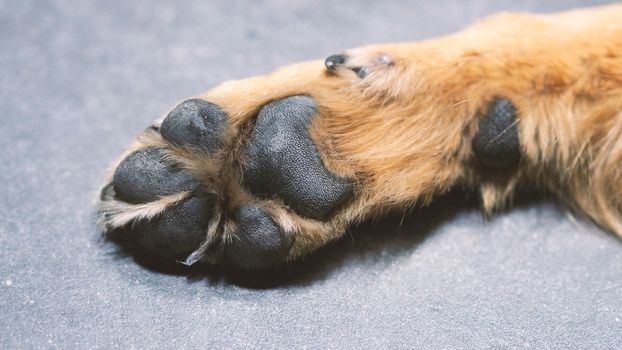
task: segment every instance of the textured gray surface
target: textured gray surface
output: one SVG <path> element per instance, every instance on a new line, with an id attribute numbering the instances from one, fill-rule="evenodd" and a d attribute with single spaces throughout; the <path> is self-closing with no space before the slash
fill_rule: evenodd
<path id="1" fill-rule="evenodd" d="M 93 199 L 104 169 L 147 124 L 183 98 L 198 93 L 223 80 L 259 74 L 294 61 L 321 58 L 346 48 L 374 42 L 414 40 L 447 33 L 493 11 L 514 9 L 546 11 L 588 3 L 527 1 L 435 1 L 425 2 L 267 1 L 255 2 L 221 1 L 172 3 L 149 1 L 0 1 L 0 182 L 0 348 L 219 347 L 443 348 L 622 348 L 622 243 L 584 221 L 575 221 L 548 201 L 528 202 L 485 223 L 473 206 L 450 196 L 430 208 L 406 217 L 401 226 L 399 216 L 353 230 L 344 240 L 280 276 L 264 276 L 265 284 L 215 271 L 183 273 L 147 268 L 118 253 L 114 245 L 99 241 L 93 222 Z"/>

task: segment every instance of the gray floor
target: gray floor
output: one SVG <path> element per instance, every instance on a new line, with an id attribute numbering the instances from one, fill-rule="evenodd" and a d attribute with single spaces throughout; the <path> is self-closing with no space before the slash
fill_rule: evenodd
<path id="1" fill-rule="evenodd" d="M 94 195 L 105 168 L 146 125 L 183 98 L 205 90 L 221 81 L 264 73 L 286 63 L 318 58 L 366 43 L 415 40 L 451 32 L 480 17 L 499 10 L 533 10 L 545 12 L 589 3 L 577 1 L 399 1 L 208 1 L 204 2 L 106 1 L 0 1 L 0 205 L 0 348 L 104 348 L 151 347 L 238 348 L 257 347 L 469 349 L 475 348 L 594 349 L 622 348 L 622 242 L 586 222 L 573 218 L 548 200 L 529 201 L 485 223 L 472 203 L 459 194 L 446 197 L 431 207 L 403 218 L 398 216 L 354 229 L 348 237 L 303 263 L 269 276 L 247 276 L 224 271 L 183 271 L 154 266 L 121 253 L 114 245 L 99 240 L 93 221 Z"/>

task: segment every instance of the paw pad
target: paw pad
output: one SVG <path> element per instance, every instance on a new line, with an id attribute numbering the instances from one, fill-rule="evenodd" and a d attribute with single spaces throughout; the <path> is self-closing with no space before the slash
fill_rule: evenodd
<path id="1" fill-rule="evenodd" d="M 283 232 L 280 228 L 263 210 L 256 206 L 252 205 L 244 205 L 237 209 L 235 216 L 235 220 L 238 224 L 232 240 L 225 248 L 225 258 L 230 262 L 240 267 L 252 269 L 262 269 L 282 262 L 286 257 L 294 237 Z"/>
<path id="2" fill-rule="evenodd" d="M 225 129 L 227 121 L 227 116 L 221 108 L 214 104 L 201 99 L 191 99 L 181 103 L 172 110 L 163 121 L 160 127 L 160 131 L 163 138 L 168 141 L 179 146 L 192 147 L 201 149 L 209 153 L 213 152 L 222 147 L 224 141 Z"/>
<path id="3" fill-rule="evenodd" d="M 305 96 L 295 96 L 268 104 L 260 111 L 244 155 L 243 176 L 245 184 L 254 194 L 265 197 L 275 196 L 281 198 L 287 205 L 300 214 L 315 219 L 322 219 L 334 208 L 353 195 L 353 183 L 347 179 L 338 177 L 329 172 L 324 166 L 317 149 L 310 136 L 308 127 L 317 110 L 314 100 Z"/>
<path id="4" fill-rule="evenodd" d="M 119 165 L 114 173 L 113 182 L 113 186 L 117 197 L 122 200 L 129 203 L 144 203 L 156 200 L 162 196 L 176 194 L 183 191 L 190 191 L 199 186 L 198 182 L 194 180 L 190 174 L 172 162 L 164 159 L 165 154 L 163 150 L 153 147 L 148 147 L 136 151 L 127 156 Z"/>
<path id="5" fill-rule="evenodd" d="M 505 98 L 497 97 L 490 104 L 486 113 L 479 123 L 479 129 L 473 140 L 472 144 L 473 150 L 477 158 L 485 165 L 492 168 L 501 168 L 513 166 L 519 161 L 520 155 L 520 147 L 517 123 L 517 112 L 515 107 L 511 101 Z"/>
<path id="6" fill-rule="evenodd" d="M 148 220 L 141 220 L 133 223 L 131 230 L 140 245 L 151 253 L 169 259 L 184 259 L 201 244 L 205 237 L 215 198 L 209 197 L 192 197 L 167 209 L 155 218 Z"/>

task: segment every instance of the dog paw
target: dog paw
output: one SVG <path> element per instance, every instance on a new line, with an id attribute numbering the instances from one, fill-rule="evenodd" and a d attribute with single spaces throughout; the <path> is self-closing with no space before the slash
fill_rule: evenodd
<path id="1" fill-rule="evenodd" d="M 620 85 L 612 54 L 607 54 L 587 36 L 578 33 L 568 36 L 567 24 L 576 22 L 562 14 L 549 17 L 518 15 L 495 17 L 456 34 L 415 43 L 377 45 L 353 49 L 326 59 L 287 66 L 269 75 L 223 83 L 202 96 L 180 103 L 163 120 L 144 131 L 112 168 L 101 194 L 99 219 L 106 232 L 132 239 L 145 249 L 165 259 L 192 262 L 228 263 L 251 269 L 265 268 L 299 258 L 340 237 L 351 223 L 388 212 L 427 204 L 436 196 L 457 186 L 480 193 L 483 210 L 489 213 L 507 204 L 517 187 L 535 187 L 551 191 L 607 229 L 622 234 L 620 187 L 620 103 L 612 92 Z M 586 21 L 594 32 L 603 32 L 600 21 Z M 603 10 L 604 18 L 615 19 L 610 10 Z M 525 26 L 539 29 L 524 31 Z"/>
<path id="2" fill-rule="evenodd" d="M 190 99 L 176 106 L 162 121 L 147 129 L 137 140 L 114 168 L 108 183 L 102 191 L 99 216 L 105 231 L 111 234 L 121 234 L 137 243 L 148 252 L 163 259 L 181 261 L 189 265 L 199 261 L 214 263 L 224 262 L 251 269 L 259 269 L 277 265 L 301 254 L 315 237 L 330 236 L 338 228 L 330 222 L 335 215 L 354 195 L 354 179 L 337 175 L 326 167 L 310 131 L 319 108 L 313 98 L 306 96 L 293 96 L 267 103 L 246 123 L 236 125 L 225 111 L 217 105 L 201 99 Z"/>
<path id="3" fill-rule="evenodd" d="M 351 224 L 395 209 L 407 210 L 413 206 L 427 204 L 436 196 L 459 184 L 471 188 L 481 187 L 484 206 L 487 210 L 502 202 L 516 183 L 517 165 L 521 160 L 519 112 L 514 96 L 478 87 L 475 93 L 460 91 L 463 80 L 438 79 L 453 69 L 457 78 L 466 65 L 431 59 L 438 67 L 421 63 L 433 56 L 434 51 L 415 50 L 423 59 L 395 45 L 354 50 L 319 61 L 290 66 L 267 76 L 225 83 L 196 98 L 181 102 L 161 121 L 146 129 L 115 165 L 102 192 L 99 218 L 105 231 L 132 239 L 146 250 L 165 259 L 193 263 L 227 263 L 250 269 L 262 269 L 300 258 L 340 237 Z"/>

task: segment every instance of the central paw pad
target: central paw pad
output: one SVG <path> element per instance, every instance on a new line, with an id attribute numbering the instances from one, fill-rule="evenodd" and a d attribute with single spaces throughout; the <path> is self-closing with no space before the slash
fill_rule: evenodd
<path id="1" fill-rule="evenodd" d="M 317 114 L 316 104 L 310 97 L 295 96 L 272 103 L 264 107 L 258 115 L 255 127 L 251 135 L 244 156 L 243 176 L 245 185 L 255 194 L 264 197 L 278 197 L 299 214 L 316 219 L 320 219 L 328 215 L 330 211 L 352 195 L 353 186 L 350 180 L 333 175 L 324 166 L 317 149 L 309 133 L 309 126 L 313 117 Z"/>

